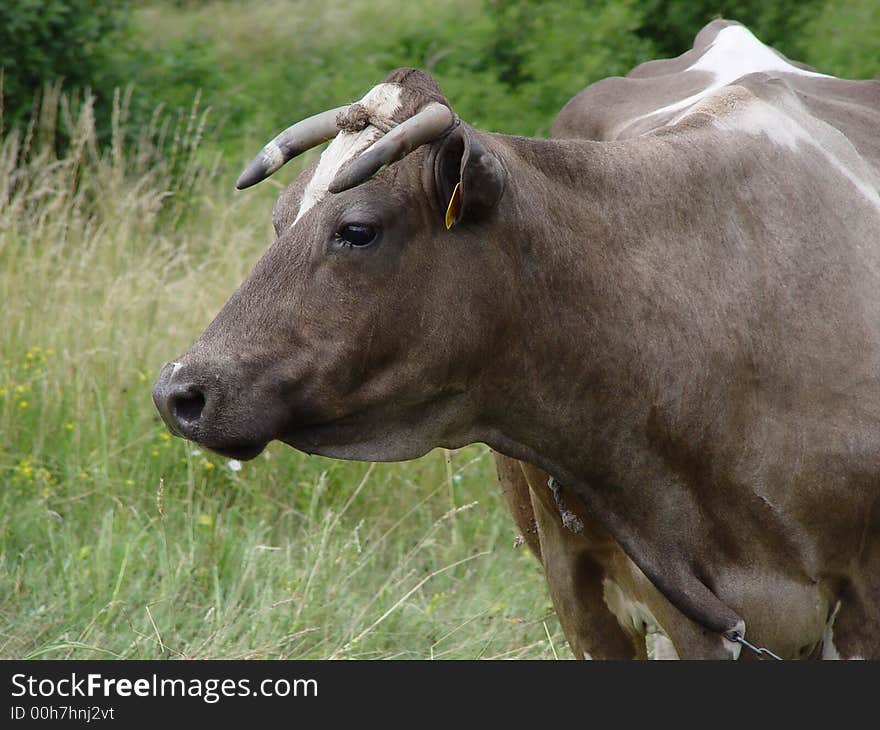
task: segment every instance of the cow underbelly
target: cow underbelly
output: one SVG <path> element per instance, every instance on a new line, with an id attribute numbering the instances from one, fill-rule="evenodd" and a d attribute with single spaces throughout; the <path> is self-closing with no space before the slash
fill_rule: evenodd
<path id="1" fill-rule="evenodd" d="M 592 591 L 593 601 L 600 600 L 626 634 L 637 643 L 654 634 L 664 656 L 676 653 L 684 657 L 699 655 L 705 650 L 706 632 L 672 605 L 607 533 L 593 521 L 573 495 L 567 493 L 567 508 L 573 510 L 583 524 L 583 531 L 577 534 L 565 526 L 542 478 L 543 472 L 535 469 L 529 482 L 536 502 L 540 502 L 545 518 L 541 523 L 543 541 L 553 530 L 552 542 L 556 547 L 544 556 L 545 568 L 551 585 L 560 578 L 582 574 L 576 563 L 601 566 L 600 591 Z M 731 563 L 717 572 L 713 581 L 713 593 L 746 620 L 746 638 L 786 658 L 805 658 L 815 654 L 826 630 L 834 599 L 832 586 L 805 577 L 797 579 L 755 557 L 759 551 L 743 554 L 742 564 Z M 561 589 L 556 585 L 556 591 L 587 594 L 576 587 Z M 675 651 L 663 651 L 669 647 L 663 637 L 668 637 Z M 558 562 L 570 562 L 572 567 L 564 569 Z M 562 623 L 573 620 L 561 614 Z M 582 610 L 596 612 L 595 605 Z M 575 610 L 568 605 L 566 613 Z"/>
<path id="2" fill-rule="evenodd" d="M 746 620 L 745 635 L 751 642 L 767 648 L 785 658 L 805 658 L 815 655 L 827 629 L 834 599 L 831 585 L 793 580 L 785 574 L 771 572 L 762 565 L 749 566 L 731 566 L 722 573 L 714 588 L 718 597 Z M 604 561 L 606 577 L 603 582 L 603 601 L 625 631 L 634 636 L 658 636 L 663 647 L 663 637 L 667 637 L 678 654 L 684 657 L 692 655 L 694 633 L 705 633 L 670 603 L 623 552 L 592 554 L 585 540 L 583 550 Z M 698 643 L 702 646 L 706 637 L 700 636 Z"/>
<path id="3" fill-rule="evenodd" d="M 644 651 L 646 636 L 654 647 L 653 656 L 712 657 L 736 656 L 738 649 L 682 614 L 643 573 L 605 529 L 599 525 L 571 490 L 562 489 L 563 509 L 569 513 L 566 527 L 543 470 L 518 462 L 524 472 L 540 530 L 542 558 L 558 614 L 576 655 L 603 656 L 603 651 L 594 651 L 597 634 L 608 634 L 607 620 L 611 620 L 632 641 L 637 653 Z M 761 530 L 754 530 L 738 555 L 698 567 L 714 595 L 744 619 L 746 638 L 786 658 L 805 658 L 821 656 L 841 581 L 823 577 L 822 570 L 804 570 L 804 562 L 775 543 L 761 544 Z M 706 546 L 706 556 L 716 552 Z M 701 561 L 696 552 L 692 560 Z"/>

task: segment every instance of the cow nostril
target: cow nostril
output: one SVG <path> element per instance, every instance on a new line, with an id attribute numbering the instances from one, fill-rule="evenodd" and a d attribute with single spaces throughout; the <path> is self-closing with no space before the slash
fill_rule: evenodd
<path id="1" fill-rule="evenodd" d="M 185 392 L 178 393 L 172 396 L 170 400 L 170 409 L 177 423 L 193 424 L 200 420 L 206 401 L 203 393 L 195 388 L 191 388 Z"/>

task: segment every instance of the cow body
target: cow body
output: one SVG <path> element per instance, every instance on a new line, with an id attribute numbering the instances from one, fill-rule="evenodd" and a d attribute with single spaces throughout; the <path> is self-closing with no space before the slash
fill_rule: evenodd
<path id="1" fill-rule="evenodd" d="M 304 209 L 303 194 L 314 171 L 306 171 L 276 205 L 276 243 L 196 345 L 161 376 L 154 398 L 172 427 L 212 449 L 246 457 L 276 437 L 306 451 L 344 458 L 409 459 L 435 447 L 483 441 L 494 448 L 515 518 L 528 529 L 530 506 L 538 529 L 527 537 L 541 557 L 565 632 L 577 656 L 643 656 L 646 631 L 665 634 L 681 657 L 736 657 L 735 631 L 785 657 L 880 655 L 880 84 L 839 80 L 790 64 L 738 25 L 715 21 L 700 33 L 693 50 L 678 59 L 647 63 L 625 77 L 589 86 L 561 111 L 549 141 L 484 134 L 463 125 L 362 185 Z M 383 229 L 384 258 L 319 258 L 315 232 L 338 228 L 354 210 Z M 565 503 L 581 520 L 581 532 L 567 530 L 545 482 L 550 474 L 561 484 Z M 201 403 L 196 420 L 176 416 L 174 394 L 195 390 Z M 448 200 L 456 226 L 444 232 L 441 219 Z M 317 308 L 316 291 L 341 306 Z M 236 386 L 219 391 L 219 368 Z M 277 321 L 297 322 L 279 335 Z"/>
<path id="2" fill-rule="evenodd" d="M 707 304 L 716 310 L 719 290 L 731 296 L 739 283 L 741 301 L 732 303 L 741 314 L 747 301 L 764 306 L 745 320 L 732 321 L 717 311 L 719 331 L 696 341 L 713 343 L 702 371 L 709 376 L 701 419 L 717 423 L 717 437 L 693 421 L 686 428 L 704 432 L 703 449 L 683 433 L 692 455 L 675 456 L 674 475 L 684 466 L 712 473 L 743 474 L 722 486 L 751 485 L 744 497 L 753 503 L 740 518 L 725 503 L 733 495 L 722 495 L 716 516 L 748 548 L 731 596 L 751 631 L 785 656 L 839 656 L 842 643 L 845 655 L 876 655 L 880 565 L 870 542 L 877 539 L 877 254 L 880 249 L 877 184 L 880 161 L 880 91 L 876 82 L 846 82 L 788 65 L 740 26 L 716 21 L 699 34 L 693 50 L 674 60 L 645 63 L 624 79 L 609 79 L 590 86 L 564 108 L 553 127 L 554 136 L 612 140 L 647 135 L 697 142 L 700 130 L 720 135 L 714 145 L 706 139 L 696 150 L 704 160 L 690 168 L 699 173 L 713 147 L 738 154 L 730 174 L 715 170 L 729 185 L 718 188 L 734 211 L 694 201 L 696 209 L 718 211 L 718 224 L 749 223 L 752 229 L 728 232 L 717 262 L 706 269 L 724 270 L 740 245 L 755 257 L 752 275 L 740 271 L 715 290 Z M 613 616 L 633 643 L 635 656 L 643 652 L 645 631 L 660 627 L 680 647 L 700 641 L 704 632 L 676 612 L 618 546 L 593 525 L 602 548 L 592 546 L 593 534 L 575 535 L 563 527 L 546 486 L 547 474 L 496 454 L 503 483 L 522 510 L 535 501 L 535 516 L 554 601 L 576 655 L 621 657 L 628 654 L 606 625 Z M 670 237 L 669 263 L 694 261 L 685 249 L 701 241 L 683 230 L 684 241 Z M 671 277 L 669 293 L 693 299 L 692 322 L 712 322 L 699 311 L 699 292 L 675 292 L 680 282 L 697 279 Z M 741 439 L 721 467 L 707 464 L 726 434 Z M 818 544 L 815 526 L 848 504 L 826 544 Z M 673 196 L 693 196 L 685 177 L 656 184 Z M 839 364 L 820 367 L 809 379 L 801 368 L 827 354 L 836 349 Z M 767 568 L 780 557 L 779 537 L 795 564 L 776 573 Z M 747 412 L 726 423 L 716 406 L 726 401 Z M 847 344 L 831 345 L 821 332 L 845 327 Z M 768 383 L 769 372 L 785 368 L 796 381 Z M 782 403 L 760 403 L 761 391 L 786 395 Z M 831 475 L 846 462 L 854 467 L 853 476 Z M 787 227 L 795 219 L 801 230 L 767 230 L 770 225 Z M 851 620 L 844 623 L 841 608 L 853 603 Z M 710 500 L 698 495 L 693 501 L 711 512 Z M 745 163 L 763 158 L 763 174 Z M 804 474 L 823 474 L 805 489 Z M 742 380 L 739 397 L 731 397 L 731 384 Z M 522 517 L 517 521 L 526 535 L 533 527 Z M 762 197 L 777 210 L 756 209 Z M 818 300 L 810 278 L 826 290 Z M 791 276 L 774 267 L 787 259 Z M 828 429 L 838 434 L 836 446 L 827 442 Z M 798 343 L 806 329 L 818 339 Z M 718 369 L 719 357 L 731 366 L 726 374 Z M 740 204 L 736 189 L 753 198 Z M 695 368 L 684 364 L 681 372 L 692 377 Z M 757 172 L 766 187 L 753 188 Z M 817 263 L 816 248 L 824 252 L 824 263 Z M 843 312 L 859 311 L 856 323 Z M 755 605 L 743 610 L 751 591 Z"/>
<path id="3" fill-rule="evenodd" d="M 876 82 L 844 82 L 791 66 L 760 44 L 741 26 L 716 21 L 699 34 L 694 50 L 675 60 L 645 63 L 626 78 L 597 82 L 569 103 L 552 128 L 557 137 L 590 137 L 610 140 L 645 135 L 696 141 L 695 129 L 724 134 L 715 145 L 735 151 L 740 158 L 718 191 L 734 206 L 734 216 L 719 206 L 693 203 L 700 210 L 718 210 L 718 223 L 750 223 L 760 230 L 729 231 L 715 270 L 726 268 L 738 245 L 750 248 L 754 273 L 738 271 L 704 301 L 715 310 L 718 290 L 731 295 L 738 283 L 742 302 L 733 302 L 741 314 L 747 301 L 767 308 L 745 313 L 750 319 L 731 322 L 722 312 L 699 341 L 713 344 L 701 353 L 713 359 L 702 364 L 708 381 L 697 390 L 710 396 L 693 408 L 703 421 L 717 423 L 717 436 L 696 422 L 685 427 L 704 432 L 702 449 L 684 434 L 666 437 L 660 453 L 686 438 L 690 452 L 672 470 L 679 481 L 682 467 L 732 475 L 735 464 L 743 475 L 724 486 L 752 484 L 745 497 L 756 504 L 736 518 L 723 494 L 716 516 L 750 549 L 733 593 L 754 593 L 757 605 L 739 614 L 754 617 L 748 623 L 752 636 L 761 636 L 787 657 L 838 654 L 833 625 L 837 623 L 837 643 L 850 641 L 849 655 L 865 653 L 860 623 L 872 612 L 876 623 L 879 569 L 861 540 L 877 532 L 877 172 L 880 169 L 880 91 Z M 634 642 L 637 655 L 642 650 L 645 632 L 663 615 L 661 630 L 673 636 L 682 632 L 699 641 L 701 631 L 676 615 L 619 546 L 605 539 L 598 550 L 590 544 L 591 535 L 573 535 L 562 526 L 546 487 L 546 475 L 522 465 L 523 474 L 509 464 L 499 469 L 508 490 L 519 480 L 519 504 L 537 501 L 535 514 L 552 593 L 571 643 L 577 654 L 623 656 L 583 619 L 600 614 L 596 627 L 609 619 L 610 613 Z M 822 332 L 844 326 L 848 341 L 838 352 L 840 365 L 824 366 L 809 379 L 800 367 L 835 345 L 799 341 L 805 328 L 821 339 Z M 780 544 L 767 545 L 761 555 L 762 534 L 775 541 L 787 534 L 786 554 L 801 553 L 789 570 L 766 571 Z M 842 501 L 856 510 L 841 515 L 832 539 L 817 545 L 814 522 L 826 523 Z M 723 466 L 710 466 L 711 454 L 726 433 L 741 439 Z M 694 256 L 681 249 L 700 244 L 700 236 L 674 241 L 669 262 L 686 262 Z M 762 586 L 776 585 L 782 602 L 804 607 L 802 616 L 784 606 L 769 606 Z M 742 203 L 736 217 L 737 189 L 760 201 L 761 192 L 778 210 L 756 210 L 755 200 Z M 709 324 L 697 291 L 677 292 L 681 298 L 694 298 L 691 319 Z M 869 553 L 855 580 L 844 565 L 861 551 Z M 851 600 L 868 606 L 854 607 L 852 626 L 844 627 L 839 611 Z M 694 195 L 684 177 L 669 186 L 670 196 Z M 725 413 L 716 411 L 717 403 L 737 403 L 734 423 L 723 421 Z M 815 402 L 823 389 L 831 389 L 837 412 Z M 782 368 L 797 376 L 791 381 L 771 384 L 767 378 Z M 760 403 L 761 390 L 787 394 L 781 403 Z M 789 226 L 793 218 L 808 223 L 799 230 L 766 230 L 767 225 Z M 824 249 L 824 263 L 804 272 L 804 260 L 816 262 L 816 247 Z M 855 475 L 831 477 L 838 465 L 851 462 Z M 817 470 L 820 484 L 804 489 L 804 475 Z M 826 439 L 832 421 L 840 442 L 833 448 Z M 791 276 L 767 266 L 789 260 Z M 763 159 L 764 173 L 742 163 Z M 812 276 L 827 289 L 818 301 Z M 747 176 L 760 174 L 765 180 L 763 191 Z M 711 502 L 699 494 L 693 500 L 707 511 Z M 856 404 L 867 382 L 869 403 Z M 842 312 L 862 310 L 854 323 Z M 682 372 L 693 378 L 695 368 L 682 363 Z M 724 85 L 705 69 L 717 67 Z M 677 359 L 666 352 L 657 367 Z M 833 554 L 842 558 L 836 569 L 829 569 Z M 728 372 L 718 370 L 719 358 L 728 361 Z M 707 140 L 698 149 L 706 165 Z M 683 279 L 671 277 L 670 294 Z M 620 584 L 629 605 L 621 609 Z M 651 609 L 634 613 L 629 608 L 637 604 Z M 678 645 L 688 643 L 688 636 L 673 639 Z M 751 74 L 738 77 L 737 64 Z M 833 188 L 843 187 L 835 205 Z M 689 319 L 682 311 L 671 322 Z M 731 384 L 742 394 L 731 398 Z M 690 358 L 684 341 L 679 352 Z"/>

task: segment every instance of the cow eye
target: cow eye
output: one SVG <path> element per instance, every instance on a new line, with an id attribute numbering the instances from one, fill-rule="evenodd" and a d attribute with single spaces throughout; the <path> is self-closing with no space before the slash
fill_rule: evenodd
<path id="1" fill-rule="evenodd" d="M 365 224 L 352 223 L 342 226 L 338 233 L 338 237 L 353 247 L 361 247 L 370 245 L 376 239 L 377 231 L 375 227 Z"/>

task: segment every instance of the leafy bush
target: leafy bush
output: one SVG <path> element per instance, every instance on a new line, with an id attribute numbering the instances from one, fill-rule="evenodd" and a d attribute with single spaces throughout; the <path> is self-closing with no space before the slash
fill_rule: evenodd
<path id="1" fill-rule="evenodd" d="M 0 5 L 0 66 L 3 76 L 3 107 L 6 126 L 12 126 L 29 117 L 36 101 L 45 85 L 63 79 L 69 88 L 91 87 L 98 98 L 99 106 L 107 107 L 119 78 L 115 71 L 116 54 L 124 43 L 129 8 L 128 3 L 97 0 L 5 0 Z"/>
<path id="2" fill-rule="evenodd" d="M 880 75 L 880 9 L 876 0 L 829 0 L 820 11 L 804 29 L 804 60 L 824 72 L 848 78 L 871 78 Z"/>
<path id="3" fill-rule="evenodd" d="M 637 35 L 650 40 L 659 57 L 669 57 L 678 55 L 692 47 L 693 39 L 702 27 L 714 18 L 721 17 L 738 21 L 746 25 L 765 43 L 792 57 L 803 55 L 802 29 L 821 9 L 824 0 L 775 0 L 771 3 L 764 0 L 643 0 L 640 4 L 642 20 L 636 31 Z"/>
<path id="4" fill-rule="evenodd" d="M 572 96 L 591 82 L 609 76 L 624 74 L 635 65 L 651 57 L 651 45 L 633 34 L 640 20 L 637 4 L 631 0 L 612 0 L 593 2 L 587 5 L 566 0 L 552 0 L 539 4 L 516 0 L 502 0 L 487 5 L 493 23 L 488 42 L 489 53 L 483 57 L 484 70 L 494 76 L 489 83 L 507 98 L 506 116 L 492 120 L 491 127 L 501 131 L 524 134 L 546 134 L 555 115 Z M 475 83 L 473 94 L 482 94 L 485 90 Z"/>

